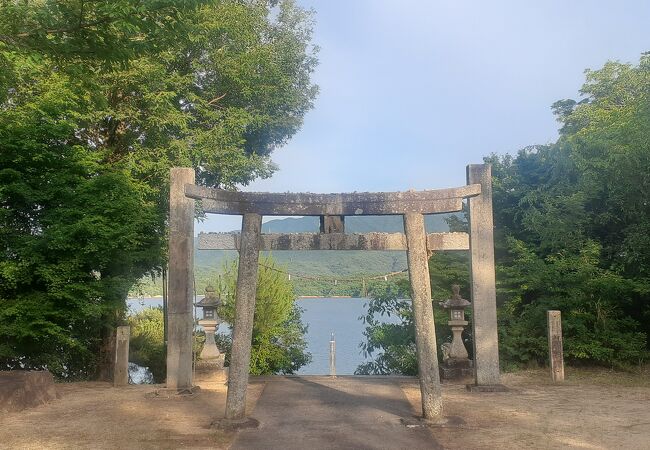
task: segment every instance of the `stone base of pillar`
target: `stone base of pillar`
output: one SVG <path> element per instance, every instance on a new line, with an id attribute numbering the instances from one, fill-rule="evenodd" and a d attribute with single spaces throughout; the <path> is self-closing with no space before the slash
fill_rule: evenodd
<path id="1" fill-rule="evenodd" d="M 433 421 L 417 417 L 404 417 L 400 418 L 401 424 L 408 428 L 465 428 L 466 423 L 460 416 L 445 416 Z"/>
<path id="2" fill-rule="evenodd" d="M 251 417 L 245 417 L 241 419 L 231 419 L 221 418 L 216 420 L 211 423 L 210 428 L 215 429 L 227 431 L 233 431 L 242 429 L 257 428 L 259 427 L 259 421 Z"/>
<path id="3" fill-rule="evenodd" d="M 198 386 L 193 386 L 188 388 L 160 388 L 153 391 L 145 394 L 145 398 L 161 398 L 166 399 L 175 398 L 190 397 L 194 396 L 200 392 L 201 388 Z"/>
<path id="4" fill-rule="evenodd" d="M 195 374 L 194 378 L 195 382 L 226 382 L 228 378 L 228 367 L 224 367 L 225 355 L 222 354 L 215 358 L 197 361 L 195 367 Z"/>
<path id="5" fill-rule="evenodd" d="M 473 377 L 473 361 L 465 358 L 461 359 L 453 358 L 447 358 L 440 366 L 440 375 L 443 380 L 456 380 L 469 377 Z"/>

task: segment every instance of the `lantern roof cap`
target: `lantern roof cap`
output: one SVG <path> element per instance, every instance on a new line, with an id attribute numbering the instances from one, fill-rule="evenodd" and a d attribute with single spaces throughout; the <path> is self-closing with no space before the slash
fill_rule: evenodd
<path id="1" fill-rule="evenodd" d="M 460 296 L 460 286 L 456 284 L 452 286 L 452 297 L 439 304 L 445 309 L 456 308 L 464 308 L 472 304 L 468 300 L 464 299 Z"/>
<path id="2" fill-rule="evenodd" d="M 211 285 L 208 285 L 205 290 L 205 295 L 203 299 L 196 303 L 196 306 L 203 307 L 219 307 L 222 303 L 221 299 L 216 294 L 215 288 Z"/>

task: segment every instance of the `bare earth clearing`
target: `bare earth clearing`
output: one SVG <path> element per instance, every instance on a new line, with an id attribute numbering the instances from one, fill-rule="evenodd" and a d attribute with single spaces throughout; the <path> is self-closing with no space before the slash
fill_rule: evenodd
<path id="1" fill-rule="evenodd" d="M 573 448 L 580 449 L 650 449 L 650 382 L 647 371 L 637 375 L 618 373 L 602 370 L 574 370 L 567 368 L 567 380 L 560 384 L 552 384 L 547 370 L 530 371 L 503 375 L 502 381 L 512 391 L 505 393 L 470 393 L 461 385 L 444 385 L 443 392 L 445 416 L 458 416 L 466 422 L 460 429 L 444 428 L 434 430 L 435 438 L 446 449 L 520 449 L 524 448 L 545 449 Z M 419 412 L 419 390 L 416 382 L 401 385 L 414 409 Z"/>
<path id="2" fill-rule="evenodd" d="M 571 448 L 600 449 L 616 448 L 635 449 L 650 449 L 650 381 L 646 373 L 633 375 L 603 371 L 568 370 L 566 383 L 556 385 L 549 383 L 547 370 L 522 372 L 503 375 L 503 381 L 512 391 L 504 393 L 471 393 L 458 384 L 444 386 L 445 415 L 460 417 L 465 423 L 458 428 L 432 428 L 432 447 L 437 444 L 448 449 Z M 223 413 L 225 402 L 225 386 L 218 384 L 208 386 L 191 398 L 150 398 L 144 395 L 155 391 L 153 386 L 133 386 L 117 389 L 103 383 L 74 383 L 57 385 L 63 397 L 49 404 L 19 413 L 7 414 L 0 418 L 0 448 L 98 448 L 229 448 L 236 433 L 210 430 L 209 424 Z M 417 380 L 396 379 L 412 406 L 414 415 L 418 413 L 420 404 Z M 247 409 L 255 417 L 254 405 L 264 390 L 265 382 L 261 379 L 250 384 Z M 332 380 L 330 387 L 336 389 L 336 380 Z"/>

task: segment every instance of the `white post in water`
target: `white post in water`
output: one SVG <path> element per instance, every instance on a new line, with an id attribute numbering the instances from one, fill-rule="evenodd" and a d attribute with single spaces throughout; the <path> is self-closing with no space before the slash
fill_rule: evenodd
<path id="1" fill-rule="evenodd" d="M 330 376 L 336 376 L 335 359 L 336 348 L 336 344 L 334 336 L 334 334 L 332 331 L 331 336 L 330 342 L 329 361 L 329 368 Z"/>

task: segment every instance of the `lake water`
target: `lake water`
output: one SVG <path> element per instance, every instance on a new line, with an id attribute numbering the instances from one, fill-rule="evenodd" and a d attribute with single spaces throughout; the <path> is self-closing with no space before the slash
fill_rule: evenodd
<path id="1" fill-rule="evenodd" d="M 321 375 L 329 373 L 329 348 L 330 334 L 334 333 L 336 344 L 336 372 L 340 375 L 353 374 L 358 365 L 368 361 L 363 355 L 359 346 L 365 339 L 363 335 L 365 324 L 358 318 L 366 313 L 366 304 L 369 299 L 351 298 L 300 298 L 296 302 L 303 310 L 302 319 L 304 324 L 308 325 L 306 340 L 308 344 L 307 350 L 312 354 L 312 362 L 300 369 L 299 374 L 308 375 Z M 162 299 L 153 298 L 151 299 L 130 299 L 128 303 L 131 311 L 136 312 L 147 307 L 162 306 Z M 223 324 L 219 327 L 219 332 L 229 332 L 227 325 Z M 397 319 L 387 317 L 385 321 L 392 321 Z"/>

